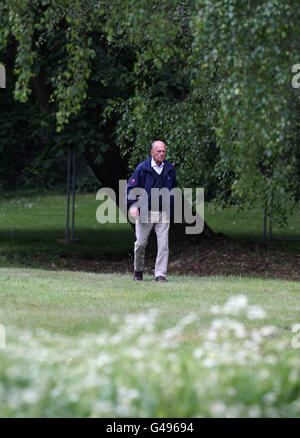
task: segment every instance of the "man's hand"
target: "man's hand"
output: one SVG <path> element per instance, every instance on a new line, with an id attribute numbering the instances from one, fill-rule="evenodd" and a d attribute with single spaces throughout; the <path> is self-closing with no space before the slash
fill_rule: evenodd
<path id="1" fill-rule="evenodd" d="M 138 217 L 139 215 L 139 211 L 138 207 L 130 207 L 129 212 L 129 214 L 133 217 Z"/>

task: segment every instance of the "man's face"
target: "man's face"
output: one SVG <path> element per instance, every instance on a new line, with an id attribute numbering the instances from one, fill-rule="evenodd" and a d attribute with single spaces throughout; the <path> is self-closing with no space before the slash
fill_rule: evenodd
<path id="1" fill-rule="evenodd" d="M 158 143 L 160 144 L 155 144 L 152 148 L 151 153 L 152 157 L 156 163 L 157 164 L 159 165 L 164 161 L 166 153 L 166 146 L 162 143 Z"/>

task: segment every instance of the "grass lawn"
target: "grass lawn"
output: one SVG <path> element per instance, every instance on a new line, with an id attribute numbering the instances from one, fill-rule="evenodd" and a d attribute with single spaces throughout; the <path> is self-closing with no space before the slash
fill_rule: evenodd
<path id="1" fill-rule="evenodd" d="M 96 210 L 100 201 L 96 201 L 96 194 L 80 194 L 76 195 L 75 222 L 75 237 L 79 238 L 79 244 L 64 245 L 56 240 L 65 236 L 66 210 L 66 195 L 49 193 L 41 194 L 32 194 L 28 192 L 16 192 L 0 198 L 0 266 L 28 266 L 39 267 L 47 265 L 53 267 L 65 268 L 65 261 L 73 259 L 98 260 L 104 261 L 125 259 L 132 251 L 134 239 L 134 233 L 129 224 L 99 224 L 96 219 Z M 213 203 L 205 203 L 205 219 L 211 228 L 218 233 L 223 233 L 234 239 L 253 241 L 262 241 L 263 235 L 263 211 L 258 209 L 248 212 L 237 212 L 235 208 L 219 209 Z M 291 217 L 288 227 L 280 229 L 274 225 L 274 235 L 300 237 L 300 211 Z M 274 241 L 267 244 L 269 249 L 282 251 L 288 254 L 300 254 L 300 241 L 292 242 L 284 242 Z"/>
<path id="2" fill-rule="evenodd" d="M 262 241 L 264 237 L 263 232 L 264 213 L 262 208 L 254 208 L 250 211 L 238 211 L 235 207 L 219 208 L 215 203 L 205 203 L 205 219 L 211 228 L 218 233 L 223 233 L 233 238 L 241 240 Z M 300 239 L 300 206 L 293 214 L 288 216 L 288 225 L 281 225 L 274 222 L 272 225 L 272 234 L 273 238 L 296 238 Z M 300 253 L 300 241 L 295 241 L 291 240 L 285 241 L 277 241 L 275 240 L 269 243 L 270 248 L 296 253 Z M 267 230 L 267 239 L 268 237 L 269 227 Z"/>
<path id="3" fill-rule="evenodd" d="M 66 217 L 66 195 L 48 192 L 41 194 L 32 194 L 28 192 L 20 191 L 0 196 L 0 234 L 11 234 L 16 233 L 33 236 L 63 237 L 65 233 Z M 250 211 L 239 211 L 234 207 L 220 208 L 216 204 L 205 202 L 205 219 L 214 232 L 227 234 L 228 236 L 253 240 L 263 240 L 263 209 L 255 208 Z M 96 210 L 100 203 L 96 198 L 96 194 L 76 194 L 75 211 L 75 233 L 77 237 L 85 237 L 104 236 L 114 237 L 131 235 L 131 227 L 127 224 L 99 224 L 96 219 Z M 281 226 L 275 223 L 273 225 L 273 237 L 300 237 L 300 205 L 299 209 L 289 216 L 287 226 Z"/>
<path id="4" fill-rule="evenodd" d="M 262 270 L 259 279 L 235 275 L 169 276 L 170 283 L 161 284 L 154 281 L 152 276 L 146 274 L 144 282 L 133 282 L 131 276 L 120 273 L 108 274 L 101 272 L 101 261 L 94 273 L 86 272 L 86 265 L 74 264 L 74 272 L 60 268 L 72 260 L 103 261 L 115 271 L 118 263 L 132 251 L 134 236 L 129 224 L 98 224 L 95 215 L 98 202 L 93 195 L 78 195 L 76 199 L 76 236 L 80 238 L 79 243 L 66 245 L 57 242 L 57 237 L 63 237 L 65 224 L 65 197 L 61 195 L 31 195 L 25 193 L 0 199 L 0 342 L 0 417 L 7 417 L 296 417 L 300 415 L 300 340 L 297 326 L 300 322 L 299 281 L 265 278 Z M 232 210 L 217 210 L 214 205 L 208 204 L 205 211 L 206 219 L 214 231 L 226 233 L 230 236 L 249 240 L 258 239 L 262 229 L 262 217 L 257 211 L 247 215 Z M 285 257 L 293 257 L 294 265 L 286 264 L 287 278 L 290 266 L 298 267 L 299 242 L 273 242 L 269 249 L 283 251 L 276 266 L 281 265 Z M 221 266 L 226 262 L 225 243 L 214 254 L 207 245 L 204 252 L 210 253 L 210 264 Z M 236 259 L 244 265 L 248 263 L 248 254 L 239 255 L 243 247 L 235 246 L 230 255 L 229 269 Z M 182 259 L 192 269 L 203 257 L 199 247 L 199 255 L 194 250 L 190 261 Z M 260 260 L 270 264 L 270 254 L 264 260 L 254 252 L 251 270 L 260 268 Z M 299 236 L 299 229 L 285 230 L 292 233 Z M 297 228 L 300 215 L 292 223 Z M 48 269 L 42 269 L 44 260 Z"/>
<path id="5" fill-rule="evenodd" d="M 259 416 L 300 416 L 299 349 L 292 347 L 292 326 L 299 322 L 299 282 L 239 278 L 171 276 L 169 284 L 157 284 L 148 276 L 143 283 L 134 283 L 128 276 L 90 273 L 1 268 L 0 273 L 0 294 L 1 322 L 6 328 L 6 348 L 1 351 L 0 416 L 97 416 L 124 417 Z"/>
<path id="6" fill-rule="evenodd" d="M 0 266 L 21 266 L 25 264 L 37 267 L 43 259 L 55 263 L 60 259 L 71 257 L 78 257 L 90 259 L 120 259 L 131 251 L 134 239 L 134 232 L 129 224 L 99 224 L 96 219 L 96 210 L 99 204 L 96 200 L 96 195 L 82 194 L 77 196 L 75 206 L 75 237 L 79 239 L 79 243 L 70 245 L 59 243 L 58 239 L 65 238 L 66 216 L 66 196 L 59 194 L 32 195 L 22 192 L 0 199 Z"/>
<path id="7" fill-rule="evenodd" d="M 32 235 L 62 237 L 64 236 L 66 224 L 66 196 L 61 194 L 56 194 L 48 193 L 41 195 L 34 195 L 24 192 L 16 192 L 1 198 L 0 205 L 0 233 L 20 233 L 24 235 Z M 96 193 L 94 194 L 80 194 L 76 196 L 75 205 L 75 232 L 78 237 L 86 235 L 92 238 L 96 235 L 117 237 L 120 235 L 127 235 L 131 230 L 130 224 L 99 224 L 96 219 L 96 210 L 102 201 L 96 201 Z M 70 226 L 71 224 L 71 202 L 70 204 Z"/>

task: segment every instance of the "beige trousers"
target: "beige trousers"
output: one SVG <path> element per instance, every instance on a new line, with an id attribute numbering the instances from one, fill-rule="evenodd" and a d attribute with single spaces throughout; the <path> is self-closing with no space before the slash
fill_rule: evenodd
<path id="1" fill-rule="evenodd" d="M 169 252 L 168 241 L 168 237 L 170 222 L 167 214 L 164 212 L 149 211 L 148 216 L 148 223 L 142 223 L 139 217 L 135 225 L 136 239 L 134 247 L 134 270 L 140 272 L 144 270 L 144 261 L 145 251 L 149 235 L 154 225 L 157 238 L 157 254 L 155 268 L 155 277 L 162 276 L 166 276 Z"/>

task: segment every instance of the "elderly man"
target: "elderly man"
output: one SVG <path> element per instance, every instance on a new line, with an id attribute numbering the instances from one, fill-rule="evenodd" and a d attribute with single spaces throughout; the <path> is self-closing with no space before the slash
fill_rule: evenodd
<path id="1" fill-rule="evenodd" d="M 129 180 L 127 187 L 127 205 L 129 209 L 129 213 L 135 220 L 136 239 L 134 249 L 134 274 L 133 279 L 136 281 L 143 279 L 144 261 L 145 250 L 150 232 L 154 226 L 157 237 L 157 254 L 155 268 L 155 281 L 166 282 L 166 277 L 169 251 L 168 246 L 168 238 L 170 223 L 170 218 L 169 213 L 172 213 L 174 200 L 172 196 L 167 198 L 169 205 L 166 206 L 165 200 L 160 196 L 155 200 L 151 198 L 151 189 L 158 189 L 152 192 L 157 194 L 159 190 L 165 188 L 170 191 L 177 186 L 176 174 L 174 166 L 165 160 L 166 150 L 166 145 L 161 141 L 155 141 L 151 147 L 151 157 L 140 163 Z M 143 188 L 147 196 L 147 201 L 139 207 L 133 205 L 140 198 L 133 193 L 130 195 L 132 189 Z"/>

